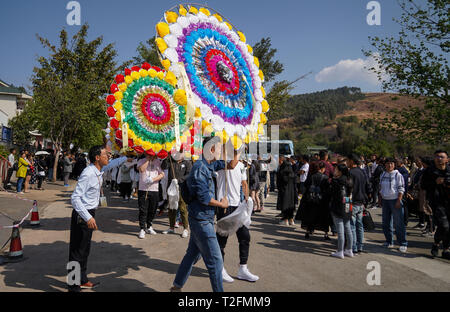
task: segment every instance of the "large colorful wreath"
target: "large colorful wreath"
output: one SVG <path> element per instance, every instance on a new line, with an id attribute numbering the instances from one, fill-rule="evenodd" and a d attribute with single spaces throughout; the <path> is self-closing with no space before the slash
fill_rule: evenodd
<path id="1" fill-rule="evenodd" d="M 125 75 L 120 74 L 115 77 L 116 83 L 111 85 L 111 93 L 106 100 L 108 105 L 106 113 L 110 118 L 107 138 L 109 138 L 115 148 L 121 150 L 124 146 L 124 123 L 127 129 L 128 147 L 139 153 L 145 153 L 157 156 L 162 159 L 167 157 L 168 153 L 175 147 L 177 137 L 189 132 L 190 125 L 186 123 L 186 108 L 187 100 L 185 90 L 177 88 L 177 78 L 172 72 L 163 70 L 145 62 L 141 67 L 137 66 L 125 70 Z M 175 117 L 178 113 L 179 129 L 176 134 Z"/>
<path id="2" fill-rule="evenodd" d="M 252 47 L 246 43 L 245 35 L 239 31 L 235 31 L 230 23 L 226 21 L 217 13 L 213 14 L 206 8 L 199 8 L 189 5 L 179 5 L 178 12 L 170 11 L 165 12 L 165 22 L 158 23 L 156 27 L 157 35 L 156 42 L 162 58 L 162 63 L 165 68 L 171 70 L 180 78 L 180 71 L 179 62 L 183 63 L 193 92 L 194 104 L 200 111 L 203 128 L 212 126 L 214 132 L 226 140 L 232 137 L 235 148 L 239 148 L 243 141 L 247 143 L 258 140 L 258 136 L 264 133 L 263 126 L 267 121 L 265 114 L 269 109 L 262 83 L 265 77 L 259 67 L 259 60 L 252 55 L 253 51 Z"/>

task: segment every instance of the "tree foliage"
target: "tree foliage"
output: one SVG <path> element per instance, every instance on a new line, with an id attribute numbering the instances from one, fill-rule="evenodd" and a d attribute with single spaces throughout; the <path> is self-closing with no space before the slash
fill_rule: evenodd
<path id="1" fill-rule="evenodd" d="M 34 68 L 32 77 L 33 99 L 19 117 L 18 123 L 32 120 L 36 129 L 46 137 L 50 139 L 55 146 L 58 158 L 61 149 L 67 149 L 71 143 L 79 147 L 87 149 L 93 145 L 102 143 L 102 132 L 107 122 L 104 97 L 109 91 L 109 86 L 117 71 L 115 60 L 116 54 L 113 44 L 103 45 L 103 38 L 99 37 L 91 41 L 87 41 L 88 25 L 83 25 L 70 41 L 67 33 L 64 29 L 60 32 L 58 46 L 53 45 L 49 40 L 37 35 L 40 42 L 51 54 L 47 57 L 42 56 L 38 58 L 39 65 Z"/>
<path id="2" fill-rule="evenodd" d="M 263 38 L 253 46 L 253 55 L 259 59 L 260 63 L 260 69 L 263 71 L 265 79 L 265 83 L 268 83 L 274 80 L 275 77 L 280 74 L 284 71 L 284 66 L 278 60 L 274 60 L 275 55 L 277 51 L 277 49 L 272 48 L 271 40 L 270 36 L 266 38 Z"/>
<path id="3" fill-rule="evenodd" d="M 317 119 L 321 118 L 329 120 L 334 120 L 337 114 L 340 114 L 349 108 L 348 103 L 359 100 L 364 99 L 365 95 L 361 92 L 360 88 L 352 87 L 343 87 L 337 89 L 320 91 L 320 92 L 311 93 L 292 96 L 288 101 L 287 105 L 288 109 L 283 112 L 282 118 L 293 117 L 295 121 L 298 125 L 312 125 L 315 121 Z"/>
<path id="4" fill-rule="evenodd" d="M 160 67 L 162 66 L 158 55 L 158 51 L 155 40 L 155 36 L 153 36 L 144 43 L 144 42 L 139 43 L 139 44 L 136 51 L 137 51 L 137 56 L 133 57 L 133 62 L 135 65 L 138 64 L 142 64 L 146 62 L 154 66 L 158 66 Z"/>
<path id="5" fill-rule="evenodd" d="M 394 130 L 404 142 L 426 142 L 432 144 L 442 144 L 449 141 L 450 131 L 450 118 L 449 75 L 448 54 L 450 50 L 450 31 L 449 2 L 444 0 L 427 0 L 424 9 L 415 0 L 398 0 L 399 4 L 403 12 L 399 20 L 393 19 L 402 26 L 398 36 L 385 38 L 369 37 L 372 45 L 377 51 L 365 51 L 366 55 L 374 58 L 379 65 L 370 69 L 379 75 L 384 91 L 393 91 L 423 99 L 425 103 L 424 108 L 411 107 L 401 110 L 393 110 L 391 116 L 385 119 L 383 123 L 386 129 Z"/>
<path id="6" fill-rule="evenodd" d="M 37 124 L 37 120 L 35 114 L 33 110 L 34 106 L 31 99 L 31 102 L 27 102 L 22 113 L 17 115 L 9 120 L 8 124 L 12 129 L 13 140 L 14 144 L 21 146 L 26 146 L 31 145 L 32 137 L 28 132 L 36 130 Z"/>

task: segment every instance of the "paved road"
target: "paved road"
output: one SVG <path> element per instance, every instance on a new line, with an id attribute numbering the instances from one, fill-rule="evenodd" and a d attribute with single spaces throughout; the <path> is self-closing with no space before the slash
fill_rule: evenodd
<path id="1" fill-rule="evenodd" d="M 255 283 L 240 281 L 224 285 L 225 291 L 245 292 L 260 291 L 290 292 L 299 291 L 450 291 L 450 263 L 446 260 L 432 259 L 428 256 L 431 239 L 420 237 L 417 231 L 409 229 L 410 250 L 406 255 L 379 247 L 383 240 L 379 223 L 379 209 L 372 211 L 378 226 L 374 232 L 366 235 L 366 245 L 369 252 L 351 259 L 338 260 L 329 256 L 335 247 L 336 241 L 325 241 L 320 233 L 307 240 L 299 226 L 282 226 L 277 224 L 275 204 L 276 194 L 272 192 L 264 212 L 253 216 L 251 231 L 252 237 L 249 264 L 250 271 L 260 276 L 260 280 Z M 154 227 L 158 233 L 155 237 L 149 235 L 143 240 L 138 240 L 138 217 L 137 200 L 125 204 L 115 195 L 111 195 L 109 208 L 100 208 L 97 214 L 97 222 L 100 230 L 94 233 L 88 270 L 92 279 L 101 283 L 94 291 L 169 291 L 177 269 L 187 247 L 188 240 L 176 235 L 159 234 L 169 225 L 167 215 L 156 218 Z M 25 228 L 21 235 L 26 259 L 19 263 L 10 263 L 0 266 L 0 289 L 6 291 L 65 291 L 66 267 L 68 255 L 69 230 L 71 209 L 69 201 L 70 192 L 55 194 L 60 200 L 50 204 L 41 214 L 41 227 L 33 229 Z M 207 270 L 201 260 L 194 268 L 184 290 L 205 292 L 211 290 Z M 237 238 L 230 237 L 226 251 L 225 265 L 231 276 L 236 276 L 239 266 Z M 368 271 L 367 264 L 371 261 L 377 261 L 381 267 L 381 286 L 369 286 L 366 281 Z"/>

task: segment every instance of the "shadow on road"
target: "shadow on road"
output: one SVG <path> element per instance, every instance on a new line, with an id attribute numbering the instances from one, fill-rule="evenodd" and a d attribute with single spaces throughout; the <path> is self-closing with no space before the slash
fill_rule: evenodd
<path id="1" fill-rule="evenodd" d="M 304 253 L 310 253 L 325 256 L 330 256 L 330 253 L 336 250 L 337 244 L 337 237 L 331 237 L 331 240 L 327 241 L 323 239 L 323 232 L 319 231 L 312 235 L 307 239 L 304 237 L 305 231 L 299 231 L 298 224 L 296 227 L 279 225 L 278 220 L 271 216 L 254 214 L 251 219 L 259 224 L 252 223 L 251 227 L 251 231 L 258 231 L 277 238 L 269 237 L 264 237 L 265 242 L 259 242 L 257 243 L 266 247 Z M 376 224 L 375 230 L 370 232 L 365 232 L 365 239 L 364 246 L 365 252 L 392 255 L 404 258 L 412 258 L 423 257 L 432 258 L 428 255 L 428 251 L 431 245 L 430 243 L 422 240 L 416 240 L 413 235 L 408 235 L 408 248 L 417 250 L 420 252 L 409 252 L 405 254 L 400 253 L 397 249 L 388 249 L 381 246 L 385 241 L 366 239 L 373 234 L 383 234 L 381 224 Z"/>
<path id="2" fill-rule="evenodd" d="M 92 241 L 91 250 L 88 265 L 88 276 L 99 275 L 92 279 L 96 282 L 100 282 L 100 286 L 93 290 L 97 292 L 112 291 L 124 291 L 129 292 L 144 291 L 156 291 L 136 279 L 125 278 L 130 270 L 139 271 L 143 267 L 168 273 L 174 276 L 180 264 L 148 257 L 143 249 L 117 243 L 99 242 Z M 46 243 L 37 245 L 24 246 L 25 260 L 19 263 L 8 263 L 3 266 L 4 270 L 0 274 L 4 276 L 4 282 L 6 286 L 21 289 L 30 289 L 40 291 L 65 291 L 67 287 L 65 280 L 67 273 L 66 267 L 68 260 L 69 246 L 67 242 L 58 241 L 50 244 Z M 207 278 L 209 277 L 207 270 L 196 267 L 193 267 L 191 275 Z M 172 286 L 168 284 L 167 289 Z M 155 285 L 159 282 L 155 280 Z"/>

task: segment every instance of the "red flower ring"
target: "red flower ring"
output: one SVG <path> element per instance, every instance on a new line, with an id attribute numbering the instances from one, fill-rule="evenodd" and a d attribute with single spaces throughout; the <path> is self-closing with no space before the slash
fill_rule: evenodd
<path id="1" fill-rule="evenodd" d="M 238 74 L 236 69 L 228 57 L 225 53 L 219 50 L 215 49 L 208 50 L 205 60 L 209 75 L 211 79 L 217 86 L 222 92 L 226 92 L 227 94 L 231 94 L 238 95 L 239 91 L 240 84 Z M 231 83 L 227 83 L 221 80 L 217 72 L 216 65 L 220 61 L 224 62 L 233 72 L 233 80 Z"/>
<path id="2" fill-rule="evenodd" d="M 145 117 L 153 124 L 161 125 L 166 123 L 170 120 L 171 116 L 170 106 L 166 99 L 162 96 L 159 94 L 154 93 L 150 93 L 145 96 L 143 100 L 141 105 L 141 109 Z M 163 104 L 165 112 L 165 113 L 162 118 L 156 118 L 152 116 L 149 114 L 147 109 L 149 105 L 149 101 L 150 103 L 154 101 L 156 101 L 155 100 Z"/>

